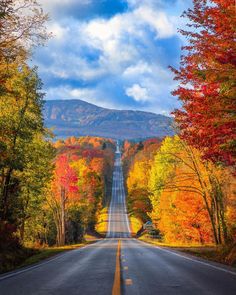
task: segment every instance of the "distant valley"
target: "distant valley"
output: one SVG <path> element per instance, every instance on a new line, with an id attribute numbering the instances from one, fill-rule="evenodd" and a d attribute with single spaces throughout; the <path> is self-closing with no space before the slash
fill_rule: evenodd
<path id="1" fill-rule="evenodd" d="M 81 100 L 51 100 L 45 102 L 44 111 L 44 117 L 47 128 L 52 128 L 57 138 L 65 138 L 69 136 L 97 136 L 122 140 L 125 139 L 142 139 L 150 137 L 162 137 L 173 134 L 172 125 L 172 119 L 166 116 L 148 112 L 128 110 L 118 110 L 99 107 Z"/>

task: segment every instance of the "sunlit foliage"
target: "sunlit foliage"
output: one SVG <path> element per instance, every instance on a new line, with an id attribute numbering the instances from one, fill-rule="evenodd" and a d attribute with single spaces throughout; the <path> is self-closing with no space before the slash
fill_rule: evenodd
<path id="1" fill-rule="evenodd" d="M 109 193 L 111 189 L 111 178 L 113 166 L 113 161 L 115 145 L 112 141 L 100 138 L 86 137 L 76 138 L 68 138 L 64 141 L 56 142 L 58 154 L 55 160 L 55 170 L 54 177 L 47 195 L 47 200 L 49 207 L 49 212 L 52 212 L 53 219 L 56 226 L 57 244 L 62 245 L 66 243 L 75 243 L 81 241 L 86 231 L 94 231 L 100 210 L 106 205 L 110 196 Z"/>
<path id="2" fill-rule="evenodd" d="M 235 158 L 236 152 L 235 148 L 236 136 L 236 115 L 235 117 L 236 103 L 235 97 L 236 93 L 236 53 L 235 32 L 236 28 L 235 7 L 235 0 L 193 0 L 193 9 L 187 10 L 183 15 L 189 19 L 189 29 L 181 32 L 188 40 L 188 45 L 184 47 L 184 54 L 181 59 L 181 65 L 179 70 L 173 69 L 175 75 L 175 79 L 180 82 L 178 88 L 174 91 L 174 95 L 178 96 L 182 103 L 182 108 L 174 112 L 176 122 L 180 130 L 180 137 L 196 148 L 200 149 L 205 159 L 210 159 L 215 162 L 220 162 L 232 167 L 235 173 Z"/>
<path id="3" fill-rule="evenodd" d="M 125 157 L 124 160 L 128 164 L 127 179 L 129 213 L 139 218 L 143 223 L 149 219 L 151 219 L 157 229 L 160 230 L 164 240 L 168 243 L 191 244 L 209 244 L 207 243 L 226 244 L 230 243 L 236 238 L 235 231 L 235 182 L 230 170 L 223 167 L 219 167 L 209 160 L 203 160 L 202 155 L 200 151 L 190 146 L 177 136 L 165 138 L 161 144 L 157 141 L 153 142 L 149 140 L 138 144 L 126 143 Z"/>

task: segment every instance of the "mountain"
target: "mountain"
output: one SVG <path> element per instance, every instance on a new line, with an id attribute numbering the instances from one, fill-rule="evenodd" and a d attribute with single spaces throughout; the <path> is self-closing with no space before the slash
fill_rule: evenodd
<path id="1" fill-rule="evenodd" d="M 152 137 L 161 137 L 174 134 L 171 127 L 172 122 L 171 118 L 166 116 L 148 112 L 128 110 L 116 110 L 99 107 L 81 100 L 49 100 L 45 102 L 44 109 L 44 117 L 46 125 L 49 128 L 53 127 L 56 138 L 65 138 L 69 136 L 85 136 L 87 135 L 118 139 L 138 139 Z"/>

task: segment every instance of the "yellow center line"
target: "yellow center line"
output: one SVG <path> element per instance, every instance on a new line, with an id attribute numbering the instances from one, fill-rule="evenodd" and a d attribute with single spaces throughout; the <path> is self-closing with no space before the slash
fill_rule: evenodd
<path id="1" fill-rule="evenodd" d="M 121 277 L 120 260 L 120 253 L 121 245 L 121 241 L 119 240 L 118 242 L 116 258 L 116 263 L 115 276 L 113 285 L 112 294 L 113 295 L 120 295 L 121 293 Z"/>

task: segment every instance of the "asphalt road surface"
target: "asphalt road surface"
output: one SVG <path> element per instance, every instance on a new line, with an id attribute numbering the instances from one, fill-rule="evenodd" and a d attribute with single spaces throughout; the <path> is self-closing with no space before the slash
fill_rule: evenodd
<path id="1" fill-rule="evenodd" d="M 113 183 L 112 198 L 109 211 L 109 221 L 107 237 L 103 240 L 91 245 L 59 255 L 51 259 L 28 268 L 23 269 L 0 276 L 0 295 L 43 295 L 47 294 L 84 295 L 90 294 L 101 295 L 111 294 L 116 295 L 120 293 L 124 294 L 157 295 L 222 295 L 236 295 L 236 272 L 228 267 L 218 264 L 205 261 L 173 251 L 149 245 L 131 238 L 128 218 L 126 212 L 125 195 L 123 183 L 123 176 L 119 148 L 117 148 L 115 164 L 113 175 Z"/>

